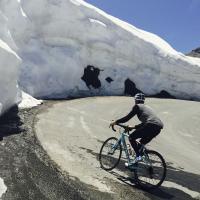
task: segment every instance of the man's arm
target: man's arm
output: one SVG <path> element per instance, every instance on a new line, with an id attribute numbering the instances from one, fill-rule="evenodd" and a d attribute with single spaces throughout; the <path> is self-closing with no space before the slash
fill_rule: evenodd
<path id="1" fill-rule="evenodd" d="M 128 121 L 137 114 L 138 110 L 138 106 L 136 105 L 135 105 L 129 114 L 128 114 L 124 117 L 115 121 L 115 124 L 122 123 L 124 123 Z"/>

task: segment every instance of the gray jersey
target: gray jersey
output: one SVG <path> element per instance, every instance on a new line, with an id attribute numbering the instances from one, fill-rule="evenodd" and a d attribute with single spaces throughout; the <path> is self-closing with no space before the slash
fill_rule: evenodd
<path id="1" fill-rule="evenodd" d="M 133 116 L 137 115 L 138 119 L 143 123 L 141 124 L 153 124 L 157 125 L 161 128 L 163 128 L 164 125 L 163 125 L 162 121 L 158 118 L 150 107 L 146 105 L 142 104 L 137 104 L 133 107 L 132 111 L 129 114 L 122 118 L 117 120 L 116 122 L 119 123 L 124 123 L 131 119 Z"/>

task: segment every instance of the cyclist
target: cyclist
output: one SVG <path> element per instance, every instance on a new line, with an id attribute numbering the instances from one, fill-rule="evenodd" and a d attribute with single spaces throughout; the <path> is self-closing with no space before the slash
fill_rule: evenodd
<path id="1" fill-rule="evenodd" d="M 136 159 L 130 164 L 133 164 L 141 160 L 143 145 L 147 144 L 148 143 L 155 137 L 159 134 L 164 125 L 163 124 L 161 120 L 155 115 L 153 110 L 148 106 L 144 104 L 145 100 L 145 96 L 143 93 L 139 93 L 134 96 L 135 102 L 135 104 L 132 109 L 130 113 L 124 117 L 115 121 L 110 124 L 110 126 L 121 123 L 125 123 L 126 122 L 136 115 L 141 122 L 141 124 L 137 125 L 134 127 L 130 127 L 130 130 L 135 129 L 137 129 L 129 135 L 129 140 L 131 144 L 131 145 L 135 151 L 136 155 Z M 140 138 L 139 144 L 135 141 L 139 139 Z M 128 166 L 128 163 L 125 163 L 126 166 Z"/>

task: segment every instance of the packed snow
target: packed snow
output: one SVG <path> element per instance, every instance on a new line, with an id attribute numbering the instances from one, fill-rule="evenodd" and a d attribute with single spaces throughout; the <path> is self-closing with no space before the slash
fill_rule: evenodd
<path id="1" fill-rule="evenodd" d="M 16 54 L 4 41 L 0 39 L 0 115 L 1 115 L 11 107 L 15 104 L 17 104 L 20 100 L 20 98 L 16 98 L 20 96 L 20 91 L 18 88 L 17 83 L 19 70 L 18 66 L 20 62 L 20 59 Z"/>
<path id="2" fill-rule="evenodd" d="M 30 95 L 24 92 L 22 92 L 22 99 L 18 106 L 19 108 L 23 109 L 27 108 L 31 108 L 39 105 L 43 103 L 42 102 L 44 101 L 40 100 L 34 98 Z"/>
<path id="3" fill-rule="evenodd" d="M 9 31 L 5 40 L 20 57 L 22 61 L 20 66 L 19 85 L 22 90 L 36 98 L 65 98 L 73 96 L 104 95 L 124 95 L 125 83 L 127 79 L 133 82 L 137 89 L 148 95 L 154 95 L 164 90 L 173 96 L 183 99 L 193 99 L 200 100 L 200 59 L 189 58 L 181 53 L 176 51 L 166 42 L 159 37 L 153 34 L 139 29 L 131 25 L 105 13 L 101 10 L 81 0 L 16 0 L 1 0 L 0 5 L 1 15 L 4 16 L 5 25 Z M 91 78 L 94 71 L 96 80 L 86 80 Z M 89 70 L 89 75 L 84 73 Z"/>
<path id="4" fill-rule="evenodd" d="M 5 184 L 4 185 L 4 181 L 1 177 L 0 179 L 0 200 L 2 196 L 5 192 L 6 192 L 7 188 Z"/>

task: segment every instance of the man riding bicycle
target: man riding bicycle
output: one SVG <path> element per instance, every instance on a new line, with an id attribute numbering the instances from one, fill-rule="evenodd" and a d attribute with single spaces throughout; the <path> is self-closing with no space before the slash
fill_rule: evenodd
<path id="1" fill-rule="evenodd" d="M 135 129 L 137 129 L 129 135 L 129 140 L 136 154 L 136 158 L 133 162 L 133 164 L 141 160 L 142 158 L 142 147 L 148 143 L 155 137 L 159 134 L 164 125 L 163 124 L 161 120 L 155 115 L 152 109 L 144 104 L 145 100 L 145 97 L 143 93 L 137 93 L 134 98 L 135 100 L 135 104 L 132 109 L 130 113 L 124 117 L 115 121 L 110 124 L 110 126 L 114 126 L 115 124 L 124 123 L 126 122 L 136 115 L 141 122 L 141 124 L 137 125 L 134 127 L 130 127 L 130 130 Z M 140 138 L 139 144 L 135 141 L 139 139 Z M 127 162 L 126 165 L 128 165 Z"/>

